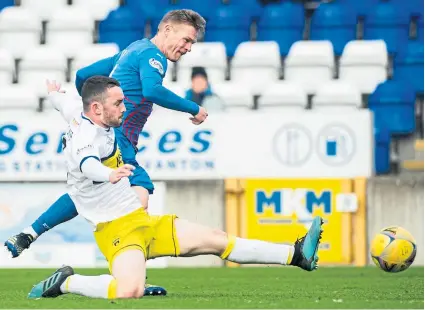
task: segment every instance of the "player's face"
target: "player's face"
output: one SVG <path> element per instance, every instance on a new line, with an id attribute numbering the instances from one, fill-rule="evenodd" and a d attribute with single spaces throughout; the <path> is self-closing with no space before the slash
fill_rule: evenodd
<path id="1" fill-rule="evenodd" d="M 197 32 L 193 26 L 185 24 L 173 24 L 169 26 L 167 39 L 165 45 L 166 50 L 165 54 L 167 58 L 171 61 L 175 62 L 179 60 L 181 56 L 191 51 L 191 48 L 194 43 L 196 43 L 197 37 Z"/>
<path id="2" fill-rule="evenodd" d="M 101 116 L 103 124 L 104 124 L 110 127 L 118 127 L 121 125 L 124 113 L 126 110 L 124 103 L 123 104 L 124 97 L 123 90 L 119 87 L 113 87 L 107 90 L 107 97 L 103 106 L 103 112 Z"/>

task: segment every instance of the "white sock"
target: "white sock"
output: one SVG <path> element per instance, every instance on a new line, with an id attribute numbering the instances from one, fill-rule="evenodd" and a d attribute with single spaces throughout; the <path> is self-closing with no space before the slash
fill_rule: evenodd
<path id="1" fill-rule="evenodd" d="M 37 239 L 39 235 L 36 233 L 32 227 L 33 226 L 28 226 L 30 227 L 25 228 L 22 232 L 26 234 L 30 234 L 33 238 L 35 240 Z"/>
<path id="2" fill-rule="evenodd" d="M 244 264 L 278 264 L 285 265 L 289 264 L 294 252 L 294 247 L 290 245 L 272 243 L 258 240 L 236 238 L 234 247 L 227 258 L 227 260 L 237 263 Z"/>
<path id="3" fill-rule="evenodd" d="M 67 278 L 67 280 L 62 284 L 60 288 L 63 294 L 69 293 L 81 295 L 88 297 L 97 298 L 114 298 L 115 296 L 111 296 L 110 285 L 115 279 L 112 275 L 89 276 L 84 276 L 76 274 Z M 117 294 L 114 291 L 113 294 Z"/>

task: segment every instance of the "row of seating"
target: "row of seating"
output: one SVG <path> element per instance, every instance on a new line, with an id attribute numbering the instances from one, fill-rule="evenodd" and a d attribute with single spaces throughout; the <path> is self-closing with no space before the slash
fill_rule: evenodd
<path id="1" fill-rule="evenodd" d="M 274 40 L 278 42 L 282 55 L 286 55 L 290 47 L 295 41 L 302 40 L 305 32 L 308 38 L 316 40 L 329 40 L 334 41 L 336 54 L 340 55 L 345 44 L 349 41 L 359 38 L 388 40 L 389 52 L 394 53 L 400 49 L 411 37 L 423 41 L 423 19 L 417 20 L 417 16 L 423 16 L 423 10 L 417 9 L 411 14 L 406 13 L 402 21 L 396 22 L 402 18 L 393 16 L 400 10 L 386 9 L 387 2 L 375 3 L 375 8 L 371 9 L 372 15 L 359 20 L 354 10 L 333 3 L 320 5 L 311 19 L 306 14 L 303 6 L 298 3 L 285 2 L 281 4 L 269 5 L 260 10 L 254 10 L 255 14 L 259 15 L 256 21 L 256 39 L 261 41 Z M 123 6 L 112 12 L 100 25 L 99 42 L 117 42 L 121 49 L 145 31 L 146 19 L 152 30 L 156 30 L 160 20 L 165 12 L 174 7 L 157 8 L 151 12 L 145 9 L 145 4 L 140 3 L 143 8 L 128 6 Z M 239 42 L 250 40 L 251 35 L 249 30 L 254 17 L 247 8 L 234 5 L 228 5 L 206 11 L 208 24 L 205 36 L 205 41 L 221 41 L 225 43 L 228 55 L 232 56 Z M 410 21 L 416 21 L 414 29 L 415 36 L 410 35 Z M 363 31 L 359 34 L 356 26 L 361 23 Z M 380 16 L 374 13 L 384 11 Z M 185 6 L 176 6 L 173 8 L 181 8 Z M 133 22 L 125 24 L 124 20 Z M 374 7 L 374 3 L 369 6 Z"/>
<path id="2" fill-rule="evenodd" d="M 360 93 L 367 94 L 373 93 L 377 85 L 387 79 L 388 57 L 384 41 L 353 41 L 348 43 L 337 67 L 335 63 L 331 41 L 300 41 L 293 44 L 283 66 L 285 80 L 295 82 L 301 85 L 308 94 L 314 94 L 321 84 L 334 79 L 335 72 L 338 71 L 339 78 L 353 83 Z M 68 72 L 72 83 L 75 79 L 75 74 L 78 69 L 104 58 L 112 56 L 119 52 L 117 45 L 113 44 L 95 44 L 97 45 L 79 46 L 73 61 L 68 64 L 67 58 L 57 46 L 42 45 L 26 51 L 21 60 L 16 67 L 12 55 L 6 50 L 0 50 L 0 80 L 3 85 L 12 83 L 15 77 L 17 82 L 21 84 L 33 84 L 38 80 L 42 80 L 44 76 L 52 76 L 63 81 L 68 81 Z M 272 42 L 244 42 L 239 45 L 234 57 L 230 63 L 230 80 L 243 83 L 254 92 L 261 92 L 264 86 L 280 79 L 282 64 L 277 43 Z M 223 43 L 219 42 L 212 43 L 199 43 L 194 45 L 191 52 L 186 55 L 176 64 L 169 62 L 169 69 L 165 78 L 167 82 L 176 81 L 185 87 L 189 85 L 192 67 L 200 66 L 205 67 L 209 76 L 209 80 L 212 84 L 225 82 L 228 63 Z M 423 44 L 412 44 L 407 46 L 406 52 L 396 58 L 394 69 L 394 78 L 410 81 L 415 93 L 423 93 L 424 78 L 423 73 Z M 172 78 L 174 72 L 177 78 Z"/>
<path id="3" fill-rule="evenodd" d="M 175 8 L 192 8 L 196 10 L 209 7 L 201 1 L 189 1 L 171 6 L 154 2 L 138 1 L 130 2 L 126 5 L 116 8 L 119 0 L 75 0 L 72 6 L 66 5 L 67 1 L 63 0 L 53 1 L 54 5 L 48 0 L 25 0 L 20 7 L 6 8 L 0 15 L 0 30 L 6 32 L 31 32 L 32 42 L 38 42 L 43 29 L 41 21 L 49 15 L 46 32 L 46 39 L 49 43 L 54 36 L 64 37 L 64 33 L 72 33 L 76 42 L 68 50 L 72 53 L 77 45 L 97 39 L 102 43 L 115 42 L 122 49 L 132 42 L 144 36 L 147 23 L 151 28 L 151 34 L 155 31 L 162 16 L 169 10 Z M 309 38 L 315 40 L 332 40 L 336 55 L 341 55 L 347 42 L 358 38 L 357 27 L 359 20 L 355 11 L 335 2 L 320 5 L 316 10 L 310 22 L 305 17 L 304 7 L 300 4 L 287 1 L 281 4 L 269 5 L 254 12 L 261 12 L 256 23 L 256 39 L 260 41 L 275 40 L 279 45 L 281 55 L 287 55 L 291 46 L 295 41 L 302 40 L 306 25 L 311 25 L 307 32 Z M 374 13 L 362 22 L 364 31 L 359 37 L 369 39 L 385 39 L 390 55 L 399 52 L 412 37 L 423 42 L 423 10 L 416 9 L 409 13 L 408 10 L 398 10 L 388 2 L 376 2 Z M 219 5 L 220 0 L 214 0 L 210 3 L 216 3 L 217 8 L 205 10 L 208 23 L 205 41 L 221 41 L 225 43 L 227 56 L 232 56 L 239 43 L 251 39 L 250 28 L 253 18 L 248 7 L 241 4 Z M 95 20 L 102 20 L 99 26 L 99 36 L 95 31 Z M 414 36 L 410 35 L 411 21 L 415 21 Z M 111 13 L 107 15 L 97 16 L 101 11 Z"/>

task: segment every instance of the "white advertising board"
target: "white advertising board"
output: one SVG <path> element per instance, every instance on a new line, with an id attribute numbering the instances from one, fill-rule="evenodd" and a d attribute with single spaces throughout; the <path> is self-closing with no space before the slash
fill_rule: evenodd
<path id="1" fill-rule="evenodd" d="M 213 114 L 200 126 L 193 125 L 184 113 L 161 113 L 152 115 L 142 133 L 139 140 L 137 159 L 154 180 L 211 179 L 236 178 L 339 178 L 368 177 L 373 174 L 373 137 L 372 116 L 368 109 L 341 113 L 329 112 L 323 113 L 309 110 L 300 112 L 271 112 L 249 111 L 233 114 Z M 23 112 L 18 114 L 3 112 L 0 115 L 0 181 L 50 181 L 65 180 L 66 166 L 61 152 L 61 136 L 66 127 L 58 112 L 40 113 Z"/>

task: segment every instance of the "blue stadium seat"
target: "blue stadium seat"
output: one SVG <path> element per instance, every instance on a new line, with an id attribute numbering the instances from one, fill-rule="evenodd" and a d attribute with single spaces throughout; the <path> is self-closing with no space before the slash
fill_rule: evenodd
<path id="1" fill-rule="evenodd" d="M 382 39 L 386 42 L 388 51 L 391 54 L 395 54 L 407 42 L 409 34 L 409 19 L 410 21 L 409 13 L 405 10 L 400 9 L 391 1 L 387 2 L 380 2 L 373 10 L 369 11 L 366 17 L 364 27 L 364 39 Z"/>
<path id="2" fill-rule="evenodd" d="M 400 53 L 395 57 L 394 64 L 394 76 L 399 80 L 403 80 L 411 84 L 413 88 L 416 93 L 423 92 L 424 82 L 424 46 L 423 42 L 417 41 L 410 41 Z"/>
<path id="3" fill-rule="evenodd" d="M 390 172 L 390 143 L 391 139 L 389 131 L 383 128 L 382 129 L 376 128 L 374 133 L 375 139 L 375 147 L 374 154 L 375 170 L 376 174 L 384 174 Z"/>
<path id="4" fill-rule="evenodd" d="M 145 22 L 140 13 L 135 12 L 135 10 L 129 7 L 125 6 L 112 11 L 105 20 L 100 23 L 99 28 L 99 43 L 108 43 L 112 42 L 117 44 L 121 50 L 125 49 L 128 45 L 134 41 L 142 39 L 144 36 L 144 26 Z"/>
<path id="5" fill-rule="evenodd" d="M 402 80 L 388 80 L 378 86 L 373 94 L 369 98 L 369 109 L 374 112 L 375 128 L 389 130 L 391 134 L 406 134 L 414 132 L 415 128 L 415 94 L 409 83 Z"/>
<path id="6" fill-rule="evenodd" d="M 222 0 L 211 0 L 207 1 L 191 0 L 179 0 L 177 4 L 178 8 L 191 9 L 197 12 L 203 16 L 204 18 L 209 19 L 211 13 L 215 11 L 219 6 L 223 5 L 221 1 Z"/>
<path id="7" fill-rule="evenodd" d="M 153 1 L 137 0 L 126 0 L 126 6 L 127 6 L 137 11 L 134 12 L 140 12 L 144 15 L 146 19 L 150 18 L 151 16 L 155 16 L 156 11 L 161 11 L 161 12 L 167 7 L 171 5 L 171 1 L 169 0 L 157 0 Z"/>
<path id="8" fill-rule="evenodd" d="M 14 6 L 14 0 L 0 0 L 0 11 L 4 8 L 10 6 Z"/>
<path id="9" fill-rule="evenodd" d="M 249 41 L 249 29 L 251 18 L 241 6 L 233 5 L 224 5 L 219 7 L 216 11 L 214 11 L 207 25 L 207 30 L 205 36 L 205 41 L 209 42 L 220 41 L 224 43 L 226 47 L 227 56 L 233 56 L 237 46 L 244 41 Z"/>
<path id="10" fill-rule="evenodd" d="M 258 35 L 257 39 L 260 41 L 275 41 L 279 44 L 281 55 L 287 55 L 292 44 L 297 41 L 302 40 L 303 36 L 304 18 L 304 9 L 302 4 L 297 3 L 286 2 L 278 5 L 268 5 L 265 7 L 258 23 Z"/>
<path id="11" fill-rule="evenodd" d="M 315 40 L 330 40 L 334 46 L 334 51 L 336 55 L 341 55 L 346 44 L 350 41 L 356 39 L 356 26 L 357 18 L 354 7 L 353 9 L 349 4 L 342 5 L 337 2 L 335 3 L 323 3 L 317 8 L 312 17 L 311 34 L 310 39 Z"/>
<path id="12" fill-rule="evenodd" d="M 231 5 L 235 5 L 243 7 L 251 17 L 258 17 L 261 15 L 263 8 L 258 0 L 231 0 L 230 3 Z"/>

